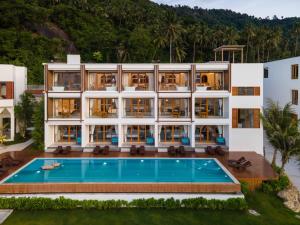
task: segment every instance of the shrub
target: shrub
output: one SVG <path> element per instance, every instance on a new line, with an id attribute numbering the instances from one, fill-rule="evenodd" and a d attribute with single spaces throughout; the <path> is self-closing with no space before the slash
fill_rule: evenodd
<path id="1" fill-rule="evenodd" d="M 42 210 L 51 209 L 55 210 L 64 209 L 74 209 L 78 208 L 85 209 L 95 209 L 104 210 L 108 209 L 131 208 L 154 208 L 171 209 L 180 208 L 203 209 L 221 210 L 225 209 L 230 210 L 247 210 L 247 205 L 246 200 L 241 198 L 233 198 L 226 200 L 219 200 L 213 199 L 209 200 L 204 198 L 197 198 L 189 199 L 177 200 L 173 198 L 165 199 L 156 199 L 152 198 L 146 199 L 136 199 L 129 202 L 122 200 L 108 200 L 104 201 L 94 200 L 75 200 L 69 199 L 62 197 L 55 199 L 35 197 L 33 198 L 26 197 L 22 197 L 18 198 L 13 197 L 11 198 L 0 198 L 0 208 L 2 209 L 31 210 Z"/>
<path id="2" fill-rule="evenodd" d="M 246 182 L 241 181 L 240 184 L 241 182 L 241 190 L 244 195 L 247 195 L 248 194 L 250 190 L 249 189 L 249 184 Z"/>
<path id="3" fill-rule="evenodd" d="M 280 175 L 278 179 L 276 180 L 267 181 L 262 184 L 261 189 L 263 192 L 268 193 L 277 193 L 287 188 L 290 184 L 290 183 L 289 179 L 287 175 L 283 174 L 284 175 Z"/>

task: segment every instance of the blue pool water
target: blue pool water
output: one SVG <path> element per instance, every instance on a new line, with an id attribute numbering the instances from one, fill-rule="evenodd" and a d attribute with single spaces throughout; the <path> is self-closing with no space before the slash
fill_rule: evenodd
<path id="1" fill-rule="evenodd" d="M 218 164 L 214 159 L 177 159 L 161 158 L 157 159 L 139 158 L 72 158 L 65 159 L 61 158 L 49 159 L 35 159 L 20 170 L 5 180 L 4 183 L 56 183 L 79 182 L 136 182 L 140 183 L 147 182 L 184 182 L 233 183 L 233 181 L 230 177 Z M 55 162 L 61 163 L 61 166 L 51 170 L 42 170 L 41 167 L 45 165 L 50 165 Z"/>

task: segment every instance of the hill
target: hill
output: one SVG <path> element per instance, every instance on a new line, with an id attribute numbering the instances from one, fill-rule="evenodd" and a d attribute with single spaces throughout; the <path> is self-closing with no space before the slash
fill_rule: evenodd
<path id="1" fill-rule="evenodd" d="M 202 62 L 212 59 L 212 49 L 222 44 L 246 44 L 246 61 L 251 62 L 260 62 L 292 56 L 299 54 L 300 18 L 272 19 L 262 19 L 226 10 L 207 10 L 199 8 L 191 8 L 184 6 L 173 7 L 164 5 L 159 5 L 148 0 L 2 0 L 0 6 L 0 63 L 11 63 L 17 65 L 25 65 L 29 68 L 28 79 L 29 83 L 43 83 L 43 71 L 41 63 L 53 60 L 58 61 L 64 60 L 67 53 L 77 53 L 81 54 L 83 61 L 110 62 L 152 62 L 153 60 L 163 62 Z"/>

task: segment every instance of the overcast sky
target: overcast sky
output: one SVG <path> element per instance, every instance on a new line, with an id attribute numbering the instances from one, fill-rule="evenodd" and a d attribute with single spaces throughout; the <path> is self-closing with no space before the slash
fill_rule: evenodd
<path id="1" fill-rule="evenodd" d="M 300 17 L 300 0 L 151 0 L 158 3 L 161 3 L 171 5 L 178 5 L 176 4 L 192 6 L 190 7 L 198 6 L 202 8 L 230 9 L 237 12 L 245 13 L 256 16 L 256 17 L 260 17 L 264 18 L 268 16 L 272 18 L 274 14 L 275 15 L 280 18 L 281 16 L 286 17 L 293 17 L 295 16 Z"/>

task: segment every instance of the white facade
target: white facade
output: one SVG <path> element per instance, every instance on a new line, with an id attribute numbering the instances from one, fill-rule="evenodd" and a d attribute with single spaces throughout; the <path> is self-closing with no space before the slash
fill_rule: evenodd
<path id="1" fill-rule="evenodd" d="M 292 65 L 300 65 L 300 56 L 281 60 L 274 61 L 266 63 L 264 65 L 265 70 L 268 71 L 268 78 L 264 78 L 264 104 L 266 104 L 268 99 L 273 99 L 271 100 L 276 101 L 282 106 L 288 103 L 292 103 L 292 90 L 296 90 L 300 91 L 300 79 L 292 79 Z M 293 107 L 297 113 L 298 119 L 300 115 L 300 104 L 293 104 Z M 299 69 L 298 72 L 299 74 Z"/>
<path id="2" fill-rule="evenodd" d="M 170 145 L 185 145 L 189 148 L 198 151 L 202 151 L 206 145 L 218 145 L 215 141 L 216 137 L 224 138 L 229 151 L 254 151 L 263 155 L 263 130 L 261 125 L 255 128 L 242 128 L 242 122 L 236 122 L 240 128 L 232 128 L 232 109 L 262 109 L 263 101 L 263 96 L 232 96 L 231 87 L 258 87 L 263 94 L 263 64 L 240 64 L 218 63 L 186 64 L 74 64 L 74 59 L 78 61 L 78 57 L 73 57 L 72 63 L 62 64 L 54 63 L 44 64 L 46 81 L 45 88 L 45 150 L 50 150 L 59 145 L 69 145 L 89 151 L 96 145 L 111 145 L 111 149 L 126 151 L 132 145 L 144 145 L 149 149 L 163 151 Z M 111 86 L 97 90 L 89 88 L 96 86 L 97 82 L 102 82 L 102 80 L 90 80 L 93 73 L 108 73 L 107 78 L 113 76 Z M 91 116 L 98 100 L 92 99 L 110 99 L 115 108 L 98 112 L 97 116 Z M 106 139 L 107 134 L 104 130 L 104 125 L 110 126 L 118 140 L 118 144 L 114 145 L 110 143 L 96 143 L 95 139 Z M 146 74 L 147 79 L 146 83 L 133 84 L 134 76 L 139 73 Z M 76 76 L 82 77 L 72 80 L 63 78 L 73 74 L 66 72 L 77 72 Z M 147 145 L 146 136 L 151 137 L 154 141 L 153 145 Z M 142 108 L 139 101 L 146 102 Z M 81 83 L 80 87 L 71 83 Z M 190 142 L 184 144 L 184 138 Z M 146 89 L 140 91 L 139 86 Z M 107 113 L 114 113 L 107 117 Z M 143 78 L 138 78 L 138 83 Z M 97 129 L 103 129 L 100 133 Z"/>
<path id="3" fill-rule="evenodd" d="M 19 100 L 20 95 L 26 90 L 27 86 L 27 67 L 21 67 L 12 65 L 8 65 L 0 64 L 0 89 L 1 93 L 0 100 L 0 126 L 3 131 L 2 131 L 6 136 L 7 140 L 13 140 L 14 138 L 16 127 L 15 123 L 14 110 L 15 105 Z"/>

